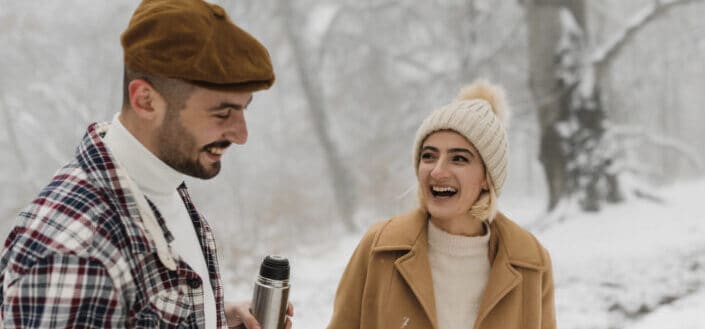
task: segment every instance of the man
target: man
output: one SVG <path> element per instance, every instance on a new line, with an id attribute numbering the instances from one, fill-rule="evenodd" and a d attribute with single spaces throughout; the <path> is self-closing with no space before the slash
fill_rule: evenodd
<path id="1" fill-rule="evenodd" d="M 193 205 L 183 180 L 183 174 L 208 180 L 218 174 L 222 155 L 232 143 L 243 145 L 248 137 L 244 113 L 255 91 L 269 88 L 275 80 L 268 51 L 253 37 L 232 23 L 223 8 L 198 0 L 144 0 L 136 10 L 122 38 L 125 65 L 123 106 L 111 123 L 91 123 L 72 161 L 63 167 L 30 205 L 21 212 L 16 225 L 5 242 L 0 259 L 2 322 L 4 328 L 220 328 L 240 326 L 241 322 L 256 323 L 243 305 L 224 305 L 222 289 L 212 231 Z"/>

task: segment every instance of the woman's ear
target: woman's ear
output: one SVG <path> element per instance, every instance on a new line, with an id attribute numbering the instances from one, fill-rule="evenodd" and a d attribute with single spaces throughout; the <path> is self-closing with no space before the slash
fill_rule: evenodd
<path id="1" fill-rule="evenodd" d="M 490 179 L 488 175 L 485 175 L 485 179 L 484 177 L 481 183 L 481 190 L 484 191 L 489 191 L 489 187 L 488 180 Z"/>

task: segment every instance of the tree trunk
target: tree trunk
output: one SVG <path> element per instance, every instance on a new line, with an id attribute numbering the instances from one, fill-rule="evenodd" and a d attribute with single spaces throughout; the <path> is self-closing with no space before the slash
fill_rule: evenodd
<path id="1" fill-rule="evenodd" d="M 567 160 L 567 154 L 562 150 L 560 133 L 556 128 L 555 123 L 562 119 L 562 99 L 568 93 L 559 85 L 554 73 L 554 50 L 557 46 L 560 35 L 559 11 L 557 7 L 553 5 L 543 4 L 538 1 L 531 1 L 526 4 L 528 34 L 529 66 L 531 70 L 529 77 L 529 86 L 536 104 L 541 134 L 539 158 L 548 184 L 548 209 L 554 209 L 560 198 L 567 191 L 567 175 L 565 171 Z"/>
<path id="2" fill-rule="evenodd" d="M 311 65 L 303 43 L 303 39 L 298 31 L 300 24 L 294 21 L 296 17 L 290 1 L 280 1 L 281 12 L 284 22 L 285 32 L 292 48 L 292 55 L 303 93 L 307 102 L 314 128 L 314 132 L 321 144 L 333 186 L 334 196 L 339 217 L 348 231 L 354 231 L 356 227 L 354 220 L 354 215 L 356 203 L 356 197 L 355 182 L 345 164 L 328 131 L 329 123 L 322 94 L 323 90 L 319 84 L 317 77 L 313 76 L 314 72 Z"/>
<path id="3" fill-rule="evenodd" d="M 10 107 L 3 103 L 6 102 L 0 102 L 0 113 L 2 113 L 4 117 L 5 127 L 5 131 L 8 137 L 8 143 L 12 148 L 14 155 L 13 159 L 17 162 L 18 166 L 23 172 L 19 175 L 24 183 L 19 185 L 22 187 L 22 191 L 17 191 L 13 194 L 20 195 L 24 195 L 28 193 L 32 193 L 39 190 L 40 186 L 28 170 L 30 170 L 29 163 L 25 154 L 20 146 L 17 132 L 15 128 L 16 121 L 14 119 Z"/>
<path id="4" fill-rule="evenodd" d="M 585 3 L 581 0 L 559 1 L 535 0 L 526 4 L 527 15 L 530 69 L 530 89 L 537 105 L 541 131 L 540 158 L 548 184 L 549 195 L 548 210 L 554 210 L 562 199 L 576 194 L 583 210 L 594 211 L 599 209 L 600 191 L 600 181 L 609 185 L 617 181 L 605 178 L 608 162 L 599 153 L 604 131 L 604 111 L 595 82 L 594 70 L 585 63 L 586 53 Z"/>

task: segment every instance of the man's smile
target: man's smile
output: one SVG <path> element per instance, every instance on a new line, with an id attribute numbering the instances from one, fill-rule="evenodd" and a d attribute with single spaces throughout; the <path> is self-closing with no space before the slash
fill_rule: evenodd
<path id="1" fill-rule="evenodd" d="M 212 155 L 219 156 L 223 154 L 226 148 L 230 146 L 231 143 L 227 141 L 218 141 L 205 146 L 204 149 L 207 152 Z"/>

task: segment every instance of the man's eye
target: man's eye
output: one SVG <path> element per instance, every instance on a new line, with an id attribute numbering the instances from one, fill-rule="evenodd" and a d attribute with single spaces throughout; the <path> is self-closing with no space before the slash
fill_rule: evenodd
<path id="1" fill-rule="evenodd" d="M 220 119 L 228 119 L 230 116 L 230 111 L 228 111 L 224 113 L 217 114 L 214 116 Z"/>

